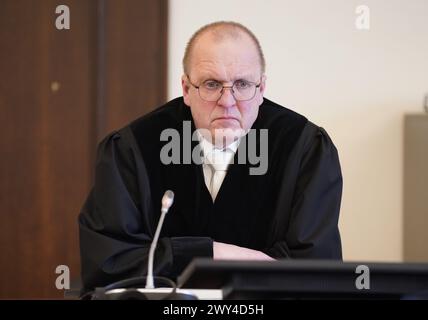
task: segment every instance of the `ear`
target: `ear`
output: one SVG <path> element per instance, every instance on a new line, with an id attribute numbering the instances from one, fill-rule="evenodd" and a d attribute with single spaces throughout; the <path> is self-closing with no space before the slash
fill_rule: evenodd
<path id="1" fill-rule="evenodd" d="M 189 84 L 187 76 L 184 73 L 181 78 L 182 89 L 183 97 L 184 101 L 187 106 L 190 106 L 190 92 L 189 94 L 190 88 L 190 84 Z"/>
<path id="2" fill-rule="evenodd" d="M 263 98 L 264 94 L 266 87 L 266 80 L 267 78 L 265 74 L 263 74 L 261 78 L 261 83 L 259 88 L 260 92 L 260 94 Z"/>
<path id="3" fill-rule="evenodd" d="M 258 96 L 259 100 L 259 104 L 260 106 L 263 102 L 263 97 L 265 92 L 266 86 L 266 80 L 267 78 L 265 74 L 263 74 L 261 78 L 261 80 L 259 90 L 259 94 Z"/>

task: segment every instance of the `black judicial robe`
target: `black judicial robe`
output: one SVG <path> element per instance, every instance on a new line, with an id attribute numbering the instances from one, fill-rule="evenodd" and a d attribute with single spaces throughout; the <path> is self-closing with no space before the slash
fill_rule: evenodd
<path id="1" fill-rule="evenodd" d="M 212 241 L 217 241 L 260 250 L 274 258 L 315 259 L 341 259 L 341 242 L 338 227 L 338 221 L 342 188 L 342 179 L 337 150 L 325 130 L 313 124 L 304 117 L 265 98 L 253 127 L 255 129 L 268 129 L 268 169 L 265 175 L 249 175 L 250 164 L 238 164 L 237 157 L 240 146 L 222 184 L 214 204 L 204 181 L 202 165 L 192 164 L 162 164 L 160 160 L 160 149 L 168 142 L 160 141 L 160 135 L 163 129 L 174 128 L 181 132 L 185 120 L 192 121 L 192 131 L 194 127 L 189 107 L 184 104 L 183 98 L 177 98 L 119 130 L 110 134 L 99 144 L 94 185 L 81 211 L 79 219 L 82 278 L 84 286 L 88 289 L 130 277 L 144 275 L 147 270 L 147 255 L 160 215 L 161 197 L 168 188 L 176 193 L 174 203 L 165 219 L 155 257 L 155 274 L 172 277 L 176 277 L 194 257 L 213 257 Z M 198 143 L 192 142 L 193 147 Z"/>

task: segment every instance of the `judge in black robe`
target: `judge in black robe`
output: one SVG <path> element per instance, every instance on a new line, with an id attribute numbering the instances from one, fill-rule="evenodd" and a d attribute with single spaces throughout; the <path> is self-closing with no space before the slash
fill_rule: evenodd
<path id="1" fill-rule="evenodd" d="M 169 189 L 175 193 L 175 201 L 165 219 L 155 256 L 155 274 L 172 277 L 176 277 L 194 257 L 213 257 L 213 240 L 261 251 L 276 259 L 341 259 L 341 242 L 338 227 L 338 221 L 342 188 L 342 179 L 337 150 L 325 130 L 313 124 L 304 117 L 265 98 L 252 129 L 268 129 L 268 168 L 265 175 L 249 175 L 250 163 L 241 164 L 237 161 L 240 145 L 214 202 L 204 182 L 202 164 L 163 164 L 160 159 L 160 150 L 168 142 L 160 141 L 160 134 L 164 129 L 173 128 L 182 133 L 184 121 L 191 121 L 193 131 L 195 127 L 189 107 L 184 104 L 183 98 L 177 98 L 106 137 L 99 145 L 94 186 L 79 216 L 82 275 L 84 286 L 89 289 L 133 276 L 145 275 L 147 270 L 147 255 L 160 215 L 161 199 L 165 191 Z M 199 143 L 192 141 L 192 148 Z"/>

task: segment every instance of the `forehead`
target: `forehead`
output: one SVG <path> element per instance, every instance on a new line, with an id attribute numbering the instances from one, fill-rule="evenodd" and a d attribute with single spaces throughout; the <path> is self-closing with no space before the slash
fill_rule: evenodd
<path id="1" fill-rule="evenodd" d="M 208 33 L 197 40 L 193 49 L 192 56 L 190 62 L 190 70 L 192 77 L 203 78 L 207 78 L 211 77 L 223 81 L 232 81 L 241 78 L 256 78 L 260 77 L 261 68 L 257 49 L 254 43 L 247 35 L 243 35 L 237 38 L 226 37 L 222 39 L 217 39 Z"/>

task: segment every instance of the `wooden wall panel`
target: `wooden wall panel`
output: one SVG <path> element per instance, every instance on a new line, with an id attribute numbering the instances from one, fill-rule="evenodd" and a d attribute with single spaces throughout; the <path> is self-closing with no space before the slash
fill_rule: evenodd
<path id="1" fill-rule="evenodd" d="M 1 62 L 0 106 L 3 116 L 0 121 L 2 130 L 1 141 L 2 156 L 0 160 L 1 164 L 0 192 L 1 196 L 0 241 L 2 256 L 0 268 L 0 298 L 33 298 L 62 297 L 63 293 L 55 288 L 55 267 L 62 264 L 69 265 L 72 277 L 79 275 L 79 263 L 76 218 L 82 200 L 90 187 L 92 171 L 91 162 L 95 140 L 91 131 L 94 80 L 93 76 L 94 40 L 95 2 L 62 1 L 72 8 L 73 27 L 66 31 L 58 31 L 54 26 L 56 1 L 3 1 L 0 20 Z"/>
<path id="2" fill-rule="evenodd" d="M 101 135 L 128 123 L 129 119 L 134 119 L 145 112 L 164 102 L 167 93 L 166 82 L 166 72 L 167 22 L 166 1 L 157 1 L 158 5 L 149 5 L 154 1 L 126 0 L 127 6 L 123 6 L 120 2 L 109 0 L 105 9 L 106 22 L 105 29 L 107 37 L 105 43 L 107 67 L 105 81 L 106 98 L 105 117 L 105 127 L 101 131 Z"/>
<path id="3" fill-rule="evenodd" d="M 404 137 L 404 196 L 403 207 L 404 205 L 403 251 L 404 261 L 409 262 L 428 262 L 428 250 L 426 246 L 428 242 L 428 114 L 409 114 L 405 116 Z"/>
<path id="4" fill-rule="evenodd" d="M 64 264 L 69 266 L 72 279 L 80 275 L 79 263 L 77 216 L 91 185 L 97 141 L 108 131 L 129 121 L 164 101 L 165 87 L 157 84 L 165 82 L 166 32 L 166 1 L 92 1 L 80 0 L 68 1 L 2 0 L 0 7 L 0 153 L 0 277 L 0 298 L 62 298 L 64 293 L 55 288 L 55 267 Z M 60 4 L 68 5 L 71 13 L 71 30 L 60 30 L 55 29 L 55 7 Z M 152 29 L 158 30 L 142 42 L 135 41 L 140 31 Z M 143 78 L 156 78 L 149 90 L 135 84 Z M 130 43 L 132 50 L 118 50 L 125 43 Z M 152 19 L 145 20 L 144 12 L 149 12 Z M 119 37 L 114 30 L 122 30 Z M 163 55 L 152 55 L 155 50 Z M 140 54 L 146 55 L 144 59 L 139 59 Z M 128 12 L 136 13 L 128 17 Z"/>

